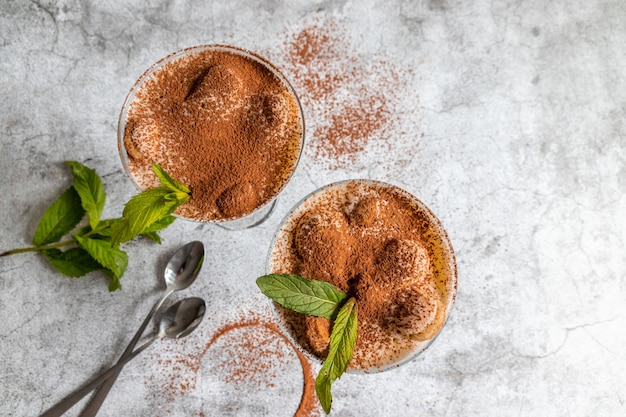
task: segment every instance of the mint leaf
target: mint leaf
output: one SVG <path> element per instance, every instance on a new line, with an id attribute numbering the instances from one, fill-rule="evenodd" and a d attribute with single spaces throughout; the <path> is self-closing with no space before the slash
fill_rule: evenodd
<path id="1" fill-rule="evenodd" d="M 110 270 L 103 270 L 103 271 L 109 278 L 109 282 L 108 291 L 111 292 L 121 289 L 120 277 L 116 277 Z"/>
<path id="2" fill-rule="evenodd" d="M 87 167 L 76 161 L 66 161 L 65 163 L 72 168 L 72 172 L 74 180 L 74 187 L 80 197 L 82 206 L 88 214 L 90 224 L 92 228 L 96 228 L 100 220 L 100 216 L 103 209 L 106 197 L 101 179 L 94 170 Z"/>
<path id="3" fill-rule="evenodd" d="M 159 164 L 153 163 L 152 168 L 155 173 L 161 184 L 161 185 L 174 191 L 179 191 L 186 194 L 190 194 L 190 190 L 183 184 L 173 179 Z"/>
<path id="4" fill-rule="evenodd" d="M 50 249 L 43 252 L 44 255 L 53 266 L 61 273 L 69 277 L 75 278 L 80 277 L 90 272 L 102 269 L 102 267 L 85 249 L 75 247 L 62 252 L 58 249 Z"/>
<path id="5" fill-rule="evenodd" d="M 322 281 L 306 279 L 297 275 L 287 274 L 270 274 L 257 278 L 256 283 L 264 294 L 288 309 L 304 314 L 332 319 L 334 319 L 341 304 L 348 296 L 344 293 L 338 290 L 332 285 Z"/>
<path id="6" fill-rule="evenodd" d="M 41 246 L 56 242 L 62 237 L 71 231 L 80 221 L 86 212 L 81 205 L 80 197 L 74 188 L 70 187 L 58 197 L 58 199 L 45 211 L 39 224 L 35 232 L 32 243 L 36 246 Z"/>
<path id="7" fill-rule="evenodd" d="M 330 374 L 328 369 L 322 368 L 315 381 L 315 385 L 316 393 L 322 407 L 327 414 L 331 413 L 330 412 L 332 401 L 332 395 L 331 390 L 332 382 L 330 378 Z"/>
<path id="8" fill-rule="evenodd" d="M 106 240 L 89 238 L 84 236 L 76 235 L 75 238 L 78 244 L 85 250 L 101 265 L 112 273 L 114 278 L 120 279 L 126 268 L 128 261 L 127 254 L 120 250 L 111 246 L 111 243 Z"/>
<path id="9" fill-rule="evenodd" d="M 140 235 L 150 239 L 154 241 L 159 244 L 161 244 L 161 238 L 156 232 L 163 229 L 169 226 L 177 217 L 169 215 L 165 217 L 154 223 L 143 231 Z"/>
<path id="10" fill-rule="evenodd" d="M 117 220 L 112 223 L 111 228 L 112 245 L 116 247 L 121 243 L 128 241 L 139 235 L 155 223 L 169 215 L 180 205 L 187 201 L 189 195 L 183 194 L 180 199 L 169 189 L 165 187 L 156 187 L 145 191 L 135 196 L 125 205 L 122 218 Z"/>
<path id="11" fill-rule="evenodd" d="M 162 244 L 160 236 L 155 232 L 144 232 L 140 234 L 140 236 L 145 237 L 153 241 L 158 244 Z"/>
<path id="12" fill-rule="evenodd" d="M 79 234 L 86 235 L 84 234 L 89 233 L 89 235 L 93 235 L 110 240 L 111 234 L 111 225 L 116 219 L 107 219 L 105 220 L 101 220 L 98 224 L 95 229 L 90 228 L 92 227 L 88 227 L 81 233 L 79 230 Z"/>
<path id="13" fill-rule="evenodd" d="M 148 232 L 156 232 L 166 228 L 173 223 L 176 219 L 176 217 L 171 215 L 169 215 L 164 217 L 152 224 L 143 231 Z"/>
<path id="14" fill-rule="evenodd" d="M 331 362 L 328 366 L 332 371 L 330 375 L 333 381 L 339 378 L 346 370 L 353 353 L 353 349 L 356 343 L 358 324 L 358 307 L 354 298 L 351 298 L 340 310 L 334 323 L 330 338 L 329 354 L 324 363 Z"/>
<path id="15" fill-rule="evenodd" d="M 354 298 L 350 298 L 340 309 L 334 322 L 330 337 L 329 352 L 316 379 L 316 393 L 325 412 L 330 413 L 332 400 L 331 387 L 332 383 L 342 375 L 346 370 L 354 349 L 356 342 L 358 326 L 357 318 L 358 314 L 358 309 Z"/>
<path id="16" fill-rule="evenodd" d="M 159 229 L 149 229 L 153 225 L 174 212 L 176 208 L 188 201 L 190 197 L 190 190 L 184 185 L 175 180 L 157 164 L 153 164 L 153 169 L 162 185 L 145 191 L 135 196 L 125 205 L 122 217 L 111 224 L 111 242 L 114 247 L 135 237 L 145 233 L 145 235 L 160 242 L 160 238 L 154 232 Z"/>

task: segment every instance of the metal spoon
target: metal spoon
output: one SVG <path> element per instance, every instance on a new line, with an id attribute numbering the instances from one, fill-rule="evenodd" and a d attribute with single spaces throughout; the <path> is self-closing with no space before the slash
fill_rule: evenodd
<path id="1" fill-rule="evenodd" d="M 149 340 L 127 356 L 122 359 L 116 364 L 77 391 L 62 400 L 39 417 L 57 417 L 63 414 L 90 392 L 97 387 L 105 380 L 110 377 L 119 373 L 124 365 L 157 340 L 159 340 L 165 337 L 172 339 L 178 339 L 186 336 L 196 329 L 203 319 L 206 309 L 205 301 L 196 297 L 193 297 L 184 299 L 169 307 L 165 312 L 160 321 L 159 332 Z"/>
<path id="2" fill-rule="evenodd" d="M 124 360 L 132 352 L 134 348 L 154 314 L 163 303 L 173 292 L 185 289 L 191 285 L 195 280 L 201 268 L 204 258 L 204 247 L 202 242 L 194 241 L 185 245 L 176 251 L 168 263 L 164 271 L 164 276 L 167 287 L 161 298 L 156 303 L 146 317 L 144 321 L 127 347 L 118 361 Z M 108 394 L 117 377 L 116 373 L 104 382 L 82 412 L 79 417 L 95 417 Z"/>

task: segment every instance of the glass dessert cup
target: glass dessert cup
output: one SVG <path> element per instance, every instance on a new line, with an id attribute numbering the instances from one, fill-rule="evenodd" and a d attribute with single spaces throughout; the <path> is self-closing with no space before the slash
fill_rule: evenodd
<path id="1" fill-rule="evenodd" d="M 453 248 L 441 223 L 431 210 L 414 196 L 399 187 L 379 181 L 357 179 L 330 184 L 320 188 L 302 199 L 281 222 L 271 244 L 267 261 L 266 273 L 294 274 L 330 282 L 357 300 L 359 327 L 355 349 L 347 373 L 375 373 L 395 368 L 414 359 L 433 342 L 444 326 L 455 300 L 457 285 L 457 269 Z M 276 303 L 271 302 L 275 317 L 283 333 L 313 362 L 321 363 L 325 354 L 331 323 L 325 319 L 308 317 L 288 310 Z M 315 251 L 322 256 L 307 257 L 308 250 Z"/>
<path id="2" fill-rule="evenodd" d="M 296 169 L 304 144 L 304 119 L 301 105 L 295 90 L 281 72 L 266 59 L 250 51 L 228 45 L 200 45 L 175 52 L 152 65 L 137 81 L 128 94 L 121 110 L 118 125 L 118 148 L 124 171 L 139 191 L 159 185 L 151 169 L 152 163 L 159 163 L 172 177 L 191 188 L 191 199 L 174 213 L 177 217 L 196 222 L 211 223 L 232 230 L 251 228 L 265 221 L 272 213 L 278 196 L 286 186 Z M 204 195 L 214 200 L 194 206 Z M 190 136 L 194 146 L 182 151 L 183 144 L 190 143 Z M 229 134 L 232 125 L 239 126 L 240 131 Z M 251 172 L 268 178 L 249 177 Z M 266 83 L 267 87 L 258 87 L 259 83 Z M 229 209 L 238 204 L 243 208 Z M 176 89 L 186 89 L 181 95 Z M 181 113 L 173 115 L 171 108 Z"/>

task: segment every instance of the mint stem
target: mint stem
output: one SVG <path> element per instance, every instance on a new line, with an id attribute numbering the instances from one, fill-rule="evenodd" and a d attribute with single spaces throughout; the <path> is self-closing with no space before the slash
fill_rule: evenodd
<path id="1" fill-rule="evenodd" d="M 0 253 L 0 257 L 21 253 L 30 252 L 39 252 L 47 250 L 61 247 L 66 246 L 70 244 L 75 243 L 73 240 L 69 240 L 47 245 L 30 247 L 20 248 L 15 249 L 7 251 Z"/>

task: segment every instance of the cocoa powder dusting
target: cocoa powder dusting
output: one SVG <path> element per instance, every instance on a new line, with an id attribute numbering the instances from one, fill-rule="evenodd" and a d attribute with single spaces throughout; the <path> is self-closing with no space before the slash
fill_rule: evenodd
<path id="1" fill-rule="evenodd" d="M 343 184 L 331 186 L 310 197 L 296 210 L 278 233 L 271 257 L 271 270 L 276 273 L 295 273 L 307 278 L 329 282 L 356 299 L 358 307 L 358 337 L 349 369 L 366 371 L 384 368 L 423 347 L 423 342 L 431 339 L 443 325 L 456 281 L 449 250 L 442 238 L 443 231 L 429 214 L 426 208 L 420 207 L 416 199 L 397 187 L 375 182 L 350 181 Z M 314 318 L 287 310 L 277 306 L 292 337 L 307 350 L 322 360 L 327 354 L 331 322 L 323 318 Z M 447 262 L 448 268 L 441 268 L 443 260 Z"/>
<path id="2" fill-rule="evenodd" d="M 260 390 L 273 387 L 282 362 L 285 362 L 284 351 L 277 348 L 276 341 L 288 346 L 290 351 L 296 355 L 303 372 L 302 396 L 294 417 L 320 417 L 322 413 L 315 392 L 315 376 L 310 362 L 301 351 L 291 344 L 290 340 L 282 333 L 274 321 L 250 312 L 235 321 L 225 323 L 212 334 L 207 341 L 194 348 L 196 353 L 189 355 L 180 354 L 180 346 L 173 347 L 165 357 L 157 355 L 156 360 L 165 373 L 169 369 L 170 375 L 167 383 L 151 387 L 151 391 L 160 393 L 165 402 L 172 402 L 179 396 L 197 393 L 200 368 L 204 357 L 219 371 L 215 376 L 219 376 L 220 382 L 231 386 L 230 390 L 236 390 L 237 384 L 254 384 Z M 207 412 L 212 416 L 216 410 L 200 410 L 194 415 L 201 417 Z M 211 352 L 216 345 L 220 352 Z M 154 384 L 154 376 L 148 384 Z M 226 341 L 222 344 L 218 344 L 222 340 Z M 184 340 L 177 342 L 183 344 Z"/>
<path id="3" fill-rule="evenodd" d="M 335 17 L 319 13 L 299 31 L 287 35 L 282 56 L 276 56 L 277 61 L 284 60 L 284 68 L 288 72 L 300 94 L 303 105 L 310 116 L 307 120 L 307 149 L 319 164 L 321 159 L 331 168 L 353 166 L 359 154 L 372 147 L 387 150 L 394 139 L 405 134 L 407 121 L 416 119 L 418 96 L 406 90 L 414 75 L 410 67 L 386 61 L 377 56 L 363 56 L 358 54 L 359 44 Z M 408 95 L 411 99 L 410 107 L 403 106 L 402 100 Z"/>
<path id="4" fill-rule="evenodd" d="M 274 197 L 291 175 L 300 153 L 303 125 L 297 100 L 289 88 L 262 61 L 227 50 L 199 49 L 190 54 L 170 60 L 148 77 L 138 90 L 128 112 L 124 141 L 129 158 L 130 170 L 138 182 L 145 188 L 156 185 L 156 178 L 151 171 L 151 163 L 159 163 L 172 177 L 188 186 L 191 191 L 191 200 L 177 211 L 182 216 L 202 221 L 233 219 L 248 214 Z"/>

